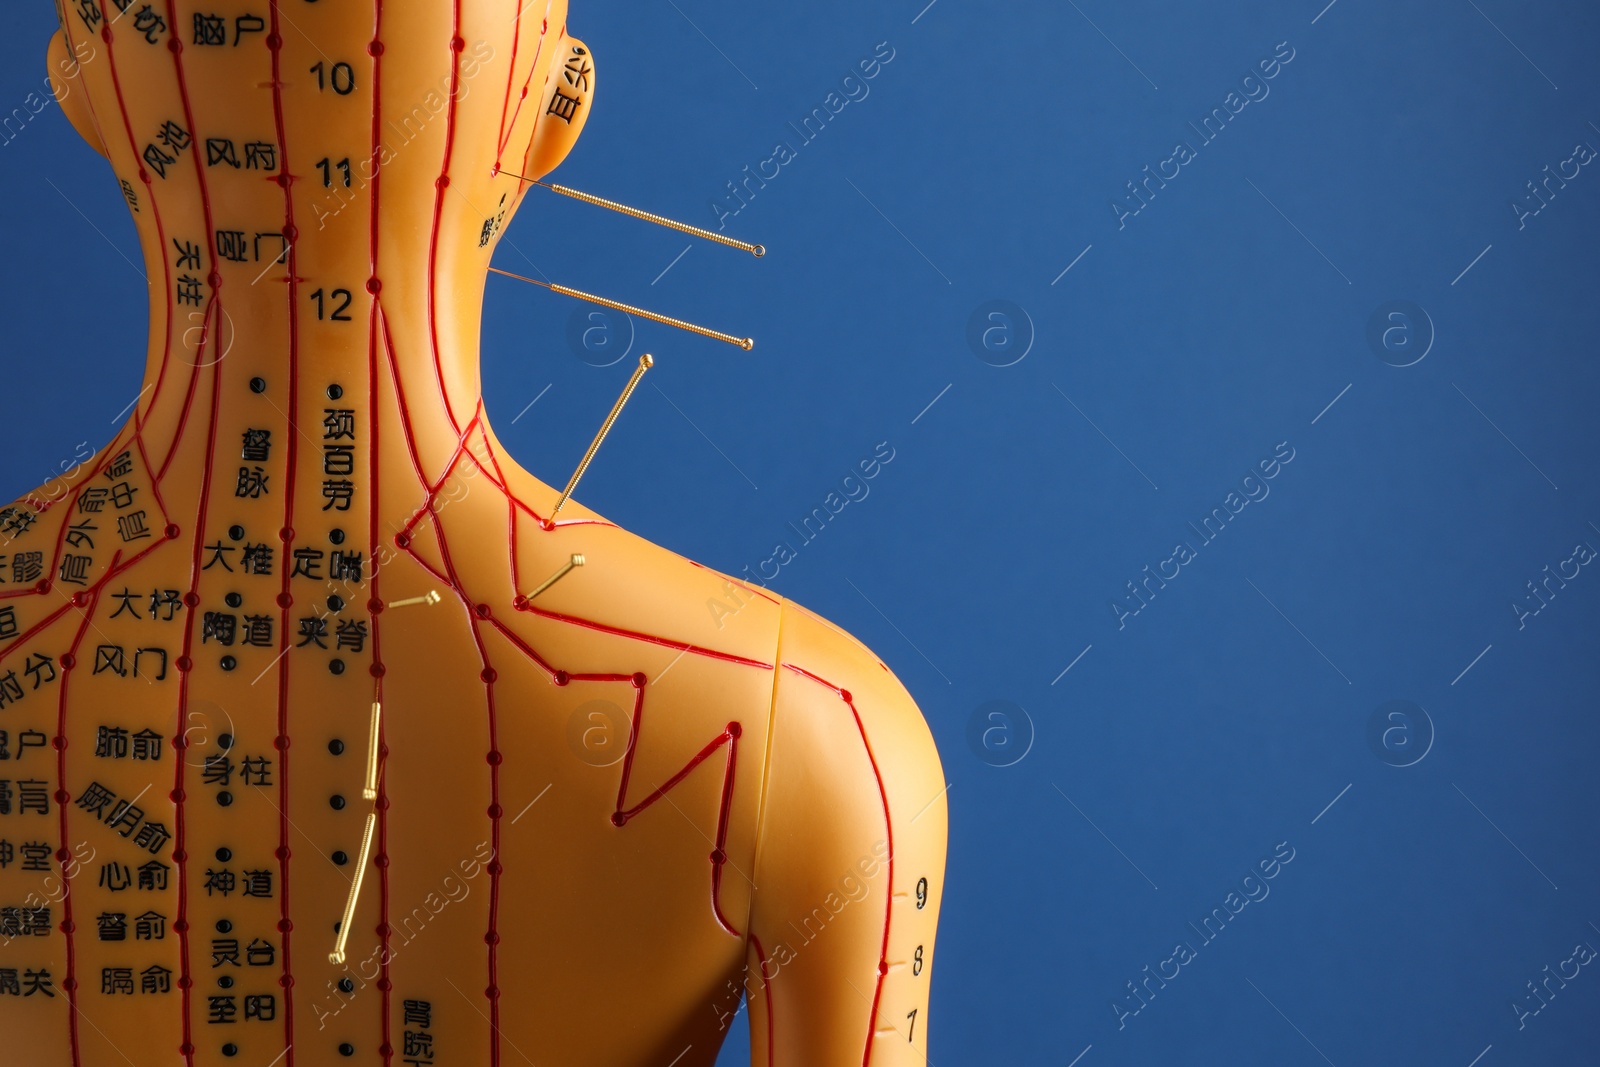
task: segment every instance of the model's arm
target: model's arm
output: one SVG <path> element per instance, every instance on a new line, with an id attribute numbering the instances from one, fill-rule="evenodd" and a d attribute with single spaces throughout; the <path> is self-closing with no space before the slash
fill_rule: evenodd
<path id="1" fill-rule="evenodd" d="M 929 729 L 911 698 L 888 670 L 855 640 L 793 605 L 785 605 L 775 691 L 768 773 L 755 871 L 756 894 L 751 921 L 750 973 L 767 979 L 749 982 L 753 1062 L 760 1067 L 888 1067 L 925 1064 L 934 940 L 942 897 L 947 825 L 943 772 Z"/>

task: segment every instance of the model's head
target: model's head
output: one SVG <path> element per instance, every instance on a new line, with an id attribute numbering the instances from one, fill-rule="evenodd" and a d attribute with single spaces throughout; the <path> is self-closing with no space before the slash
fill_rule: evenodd
<path id="1" fill-rule="evenodd" d="M 145 218 L 159 212 L 172 238 L 216 233 L 221 262 L 235 258 L 234 232 L 251 244 L 258 233 L 280 231 L 289 212 L 301 241 L 333 229 L 359 246 L 376 218 L 403 243 L 412 227 L 451 248 L 459 242 L 486 248 L 508 219 L 524 186 L 501 172 L 542 176 L 563 159 L 588 117 L 596 74 L 587 48 L 566 34 L 566 0 L 56 0 L 61 27 L 50 44 L 49 71 L 64 111 L 83 137 L 109 160 L 133 211 Z"/>

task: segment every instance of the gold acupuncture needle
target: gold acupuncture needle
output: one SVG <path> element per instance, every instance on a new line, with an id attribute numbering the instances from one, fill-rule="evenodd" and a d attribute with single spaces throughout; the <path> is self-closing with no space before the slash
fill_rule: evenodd
<path id="1" fill-rule="evenodd" d="M 421 604 L 430 606 L 438 603 L 441 599 L 441 595 L 435 590 L 431 590 L 426 594 L 397 601 L 386 605 L 391 609 Z"/>
<path id="2" fill-rule="evenodd" d="M 556 193 L 631 216 L 649 222 L 751 253 L 758 258 L 765 256 L 765 246 L 741 241 L 710 231 L 686 224 L 561 185 L 502 170 L 503 174 L 540 186 Z"/>
<path id="3" fill-rule="evenodd" d="M 575 568 L 583 566 L 585 562 L 584 556 L 580 554 L 573 554 L 568 562 L 555 573 L 537 587 L 534 591 L 527 595 L 525 599 L 531 602 L 552 587 Z"/>
<path id="4" fill-rule="evenodd" d="M 695 334 L 735 345 L 746 351 L 753 349 L 754 341 L 750 338 L 742 338 L 666 316 L 555 283 L 545 282 L 490 266 L 491 272 L 546 288 L 558 293 L 597 304 L 666 325 L 672 326 Z"/>
<path id="5" fill-rule="evenodd" d="M 358 861 L 347 899 L 334 950 L 329 956 L 330 962 L 336 966 L 342 966 L 345 961 L 347 941 L 369 859 L 376 818 L 376 813 L 369 813 L 366 818 L 363 840 Z"/>
<path id="6" fill-rule="evenodd" d="M 371 715 L 367 764 L 363 795 L 366 800 L 375 801 L 377 797 L 380 746 L 381 702 L 374 700 L 371 707 Z"/>
<path id="7" fill-rule="evenodd" d="M 654 365 L 653 357 L 647 353 L 640 357 L 639 363 L 566 486 L 551 513 L 551 521 L 571 495 L 622 410 L 647 370 Z M 536 596 L 551 583 L 532 594 Z"/>

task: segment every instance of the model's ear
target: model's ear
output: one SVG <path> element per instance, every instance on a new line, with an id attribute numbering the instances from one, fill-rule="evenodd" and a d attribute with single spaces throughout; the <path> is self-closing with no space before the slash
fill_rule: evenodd
<path id="1" fill-rule="evenodd" d="M 556 168 L 570 152 L 586 123 L 592 103 L 595 84 L 594 60 L 588 47 L 575 38 L 567 37 L 561 41 L 560 50 L 554 59 L 541 104 L 534 135 L 525 159 L 523 174 L 533 178 L 542 178 Z"/>
<path id="2" fill-rule="evenodd" d="M 47 56 L 49 79 L 53 94 L 71 124 L 89 145 L 103 156 L 107 154 L 88 103 L 88 92 L 82 78 L 80 61 L 70 48 L 63 32 L 58 30 L 50 40 Z M 94 54 L 91 47 L 86 44 L 85 49 L 90 57 Z"/>

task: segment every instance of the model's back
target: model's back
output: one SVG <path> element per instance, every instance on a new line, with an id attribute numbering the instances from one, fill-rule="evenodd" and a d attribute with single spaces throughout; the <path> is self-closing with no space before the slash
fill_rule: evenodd
<path id="1" fill-rule="evenodd" d="M 113 443 L 0 515 L 0 879 L 0 1034 L 25 1064 L 709 1064 L 742 995 L 749 997 L 755 1063 L 921 1063 L 944 844 L 943 781 L 925 724 L 890 673 L 853 640 L 790 604 L 680 559 L 571 504 L 551 521 L 556 494 L 510 459 L 487 425 L 477 384 L 477 335 L 485 264 L 527 184 L 561 160 L 588 116 L 595 66 L 556 2 L 320 3 L 68 3 L 51 61 L 69 118 L 108 157 L 135 217 L 153 290 L 145 391 Z"/>

